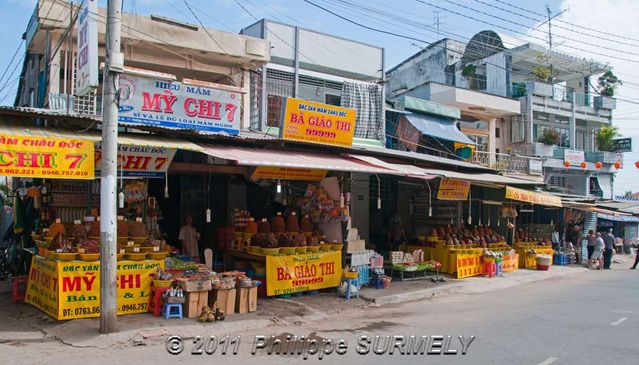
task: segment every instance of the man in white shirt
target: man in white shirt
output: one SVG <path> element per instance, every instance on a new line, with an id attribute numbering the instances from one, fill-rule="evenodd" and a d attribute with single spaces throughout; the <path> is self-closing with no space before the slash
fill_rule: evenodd
<path id="1" fill-rule="evenodd" d="M 193 218 L 191 214 L 187 214 L 185 220 L 185 224 L 180 230 L 178 238 L 182 246 L 182 253 L 186 256 L 195 257 L 199 258 L 198 243 L 199 238 L 200 240 L 200 235 L 197 231 L 193 226 Z"/>

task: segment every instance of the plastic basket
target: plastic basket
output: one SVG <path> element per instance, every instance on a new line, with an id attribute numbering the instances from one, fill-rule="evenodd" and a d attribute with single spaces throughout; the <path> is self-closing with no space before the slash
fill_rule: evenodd
<path id="1" fill-rule="evenodd" d="M 359 274 L 358 280 L 360 284 L 361 285 L 365 285 L 369 283 L 370 279 L 370 270 L 368 266 L 367 265 L 357 266 Z"/>
<path id="2" fill-rule="evenodd" d="M 359 275 L 359 272 L 357 271 L 354 272 L 348 271 L 343 270 L 342 276 L 343 278 L 352 279 L 357 279 Z"/>

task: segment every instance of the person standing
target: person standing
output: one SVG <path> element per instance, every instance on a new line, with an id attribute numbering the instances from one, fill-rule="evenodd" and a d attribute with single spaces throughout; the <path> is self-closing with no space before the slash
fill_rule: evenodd
<path id="1" fill-rule="evenodd" d="M 596 235 L 595 243 L 593 251 L 593 253 L 589 262 L 592 266 L 596 261 L 597 265 L 597 269 L 601 269 L 602 267 L 602 262 L 603 252 L 605 244 L 600 232 L 597 232 Z"/>
<path id="2" fill-rule="evenodd" d="M 583 263 L 582 250 L 582 236 L 581 227 L 578 225 L 574 225 L 571 240 L 574 246 L 576 257 L 577 263 Z"/>
<path id="3" fill-rule="evenodd" d="M 199 258 L 198 243 L 200 236 L 199 232 L 193 226 L 193 218 L 191 214 L 187 214 L 185 218 L 185 224 L 180 230 L 178 238 L 182 246 L 182 251 L 183 255 L 196 258 L 195 257 Z"/>
<path id="4" fill-rule="evenodd" d="M 633 266 L 632 265 L 631 269 L 636 269 L 636 268 L 639 263 L 639 247 L 638 245 L 636 252 L 636 256 Z"/>
<path id="5" fill-rule="evenodd" d="M 589 230 L 587 237 L 586 236 L 587 241 L 587 245 L 588 259 L 590 260 L 594 250 L 595 246 L 596 237 L 593 230 Z"/>
<path id="6" fill-rule="evenodd" d="M 604 251 L 604 269 L 611 269 L 611 261 L 614 248 L 614 243 L 615 241 L 614 236 L 612 233 L 612 229 L 610 229 L 608 233 L 604 234 L 602 237 L 605 244 Z"/>

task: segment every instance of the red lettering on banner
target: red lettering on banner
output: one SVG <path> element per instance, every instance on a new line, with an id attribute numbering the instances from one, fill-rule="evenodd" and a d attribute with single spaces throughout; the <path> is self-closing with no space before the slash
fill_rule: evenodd
<path id="1" fill-rule="evenodd" d="M 119 288 L 123 289 L 127 289 L 140 288 L 141 284 L 141 281 L 140 274 L 130 274 L 126 275 L 121 275 L 120 277 Z"/>
<path id="2" fill-rule="evenodd" d="M 128 156 L 123 156 L 126 160 L 125 164 L 123 169 L 128 170 L 146 170 L 149 162 L 152 158 L 149 156 L 138 156 L 130 155 Z"/>
<path id="3" fill-rule="evenodd" d="M 177 97 L 169 92 L 166 92 L 163 94 L 154 93 L 152 97 L 149 92 L 144 91 L 142 94 L 143 100 L 142 111 L 149 111 L 168 114 L 173 114 L 173 104 L 177 101 Z"/>
<path id="4" fill-rule="evenodd" d="M 63 292 L 75 291 L 79 291 L 81 288 L 81 284 L 82 282 L 80 277 L 63 277 L 62 280 Z"/>
<path id="5" fill-rule="evenodd" d="M 96 278 L 94 275 L 94 273 L 87 273 L 86 276 L 82 277 L 82 281 L 83 279 L 85 286 L 85 288 L 87 291 L 91 291 L 92 289 L 93 284 Z"/>

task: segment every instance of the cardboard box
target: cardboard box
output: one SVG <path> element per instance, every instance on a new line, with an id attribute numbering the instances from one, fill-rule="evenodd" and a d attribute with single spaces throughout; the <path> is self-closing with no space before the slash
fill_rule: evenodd
<path id="1" fill-rule="evenodd" d="M 209 293 L 208 291 L 201 291 L 197 292 L 187 292 L 185 297 L 184 310 L 184 316 L 191 319 L 196 318 L 200 315 L 202 307 L 207 306 Z"/>
<path id="2" fill-rule="evenodd" d="M 184 279 L 177 279 L 178 287 L 182 289 L 185 292 L 192 292 L 209 291 L 212 287 L 211 280 L 205 280 L 191 281 Z"/>
<path id="3" fill-rule="evenodd" d="M 257 287 L 250 287 L 248 288 L 241 288 L 237 289 L 237 294 L 235 304 L 235 312 L 240 314 L 252 312 L 256 311 L 257 307 Z"/>
<path id="4" fill-rule="evenodd" d="M 236 294 L 236 289 L 234 288 L 232 289 L 214 289 L 209 292 L 209 302 L 214 311 L 217 307 L 224 312 L 226 316 L 234 314 L 235 310 Z"/>
<path id="5" fill-rule="evenodd" d="M 257 309 L 257 305 L 258 289 L 257 287 L 253 287 L 249 289 L 248 311 L 251 312 L 255 312 Z"/>
<path id="6" fill-rule="evenodd" d="M 347 244 L 346 251 L 347 253 L 351 253 L 365 251 L 365 241 L 363 240 L 356 240 L 354 241 L 348 241 Z"/>

